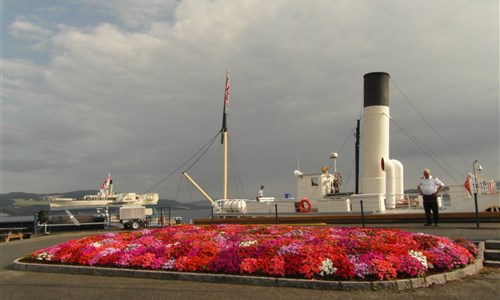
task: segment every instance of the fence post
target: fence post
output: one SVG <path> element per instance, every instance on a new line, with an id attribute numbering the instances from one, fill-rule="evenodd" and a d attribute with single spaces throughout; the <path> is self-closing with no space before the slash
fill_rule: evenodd
<path id="1" fill-rule="evenodd" d="M 275 216 L 276 224 L 277 224 L 279 223 L 278 218 L 278 204 L 275 204 Z"/>
<path id="2" fill-rule="evenodd" d="M 38 234 L 37 233 L 37 229 L 38 217 L 38 213 L 35 212 L 34 215 L 34 222 L 33 227 L 34 235 Z"/>
<path id="3" fill-rule="evenodd" d="M 365 228 L 364 215 L 363 200 L 360 200 L 361 210 L 361 211 L 362 227 Z"/>
<path id="4" fill-rule="evenodd" d="M 169 226 L 173 225 L 171 223 L 171 207 L 168 207 L 168 217 L 169 215 L 168 222 Z"/>

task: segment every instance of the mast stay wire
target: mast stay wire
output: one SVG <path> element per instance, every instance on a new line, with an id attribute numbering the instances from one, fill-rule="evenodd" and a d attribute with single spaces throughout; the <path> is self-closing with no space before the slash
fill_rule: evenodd
<path id="1" fill-rule="evenodd" d="M 183 178 L 184 177 L 180 176 L 180 179 L 178 187 L 176 193 L 174 200 L 177 200 L 180 192 L 183 180 Z"/>
<path id="2" fill-rule="evenodd" d="M 178 198 L 182 187 L 182 183 L 185 181 L 186 183 L 187 191 L 189 195 L 190 201 L 193 202 L 194 200 L 193 195 L 192 197 L 191 187 L 188 183 L 187 180 L 186 182 L 183 176 L 180 176 L 180 179 L 176 194 L 175 198 L 173 200 L 179 201 L 178 200 Z"/>
<path id="3" fill-rule="evenodd" d="M 342 185 L 344 186 L 347 186 L 349 183 L 351 175 L 355 165 L 355 159 L 353 159 L 351 165 L 351 167 L 350 167 L 348 175 L 345 184 L 343 181 Z"/>
<path id="4" fill-rule="evenodd" d="M 339 150 L 338 149 L 339 153 L 342 153 L 343 150 L 349 140 L 354 136 L 355 136 L 355 131 L 357 126 L 354 126 L 349 133 L 346 138 L 343 144 Z M 354 168 L 355 160 L 354 158 L 353 161 L 351 165 L 347 179 L 345 183 L 342 183 L 342 186 L 346 186 L 348 183 L 350 179 L 351 174 Z M 361 103 L 361 107 L 360 107 L 358 120 L 362 120 L 363 112 L 363 103 Z M 333 164 L 333 160 L 329 165 L 329 168 L 330 170 Z"/>
<path id="5" fill-rule="evenodd" d="M 417 109 L 410 100 L 399 87 L 395 81 L 391 78 L 390 79 L 391 81 L 396 87 L 402 95 L 403 97 L 410 105 L 420 117 L 420 118 L 426 122 L 426 123 L 434 132 L 445 144 L 467 167 L 469 165 L 468 164 L 462 156 L 453 149 L 450 144 L 446 142 L 446 141 L 437 131 L 430 123 Z"/>
<path id="6" fill-rule="evenodd" d="M 237 160 L 234 154 L 235 153 L 236 153 L 233 149 L 232 143 L 230 138 L 228 139 L 229 153 L 229 158 L 232 171 L 233 174 L 235 179 L 236 194 L 238 198 L 244 198 L 245 193 L 240 174 L 238 166 L 236 164 Z M 242 197 L 240 197 L 240 187 L 241 189 L 241 193 Z"/>
<path id="7" fill-rule="evenodd" d="M 212 145 L 221 132 L 223 130 L 219 130 L 217 134 L 208 142 L 204 145 L 194 154 L 187 160 L 181 164 L 181 165 L 168 175 L 160 181 L 147 190 L 145 193 L 147 193 L 155 188 L 164 182 L 176 173 L 190 161 L 194 158 L 201 152 L 200 156 L 185 170 L 187 171 L 192 167 L 199 161 Z"/>
<path id="8" fill-rule="evenodd" d="M 352 137 L 353 135 L 354 137 L 354 132 L 356 128 L 355 126 L 349 133 L 347 136 L 347 137 L 341 147 L 338 151 L 339 153 L 343 153 L 342 152 L 347 143 Z M 332 162 L 330 162 L 329 168 L 330 170 L 333 164 L 333 160 Z"/>
<path id="9" fill-rule="evenodd" d="M 342 153 L 343 150 L 349 140 L 355 135 L 354 132 L 356 129 L 356 125 L 349 133 L 347 136 L 347 137 L 341 147 L 338 151 L 340 153 Z M 354 159 L 350 169 L 348 175 L 346 182 L 342 182 L 341 188 L 347 186 L 347 185 L 349 182 L 350 176 L 354 166 L 355 159 Z M 331 161 L 329 165 L 329 169 L 331 169 L 333 164 L 333 161 Z"/>
<path id="10" fill-rule="evenodd" d="M 448 169 L 444 168 L 434 157 L 438 158 L 450 168 L 454 170 L 458 174 L 460 174 L 460 172 L 450 164 L 448 163 L 419 140 L 407 130 L 404 128 L 398 123 L 390 117 L 389 118 L 407 137 L 416 145 L 437 165 L 451 178 L 458 184 L 462 184 L 449 172 L 448 173 Z"/>
<path id="11" fill-rule="evenodd" d="M 218 136 L 218 135 L 222 133 L 222 130 L 220 130 L 212 139 L 212 140 L 208 142 L 208 143 L 204 145 L 205 149 L 201 154 L 185 171 L 186 172 L 190 170 L 204 155 L 210 148 L 211 147 Z M 198 154 L 203 148 L 203 147 L 197 152 Z M 209 144 L 208 145 L 208 146 L 205 145 Z"/>

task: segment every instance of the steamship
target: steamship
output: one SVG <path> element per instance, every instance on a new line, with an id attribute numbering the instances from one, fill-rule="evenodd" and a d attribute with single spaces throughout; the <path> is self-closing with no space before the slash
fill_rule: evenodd
<path id="1" fill-rule="evenodd" d="M 226 116 L 229 97 L 229 78 L 226 76 L 226 86 L 225 107 L 223 116 L 222 141 L 224 149 L 223 182 L 223 199 L 213 200 L 187 173 L 183 174 L 211 202 L 214 217 L 253 216 L 274 214 L 287 215 L 318 215 L 356 213 L 388 214 L 423 213 L 423 201 L 419 195 L 404 195 L 404 168 L 400 161 L 389 158 L 389 125 L 390 121 L 389 98 L 389 74 L 382 71 L 364 74 L 363 145 L 370 151 L 363 151 L 361 188 L 359 192 L 356 182 L 356 192 L 348 193 L 341 193 L 342 175 L 336 170 L 335 163 L 337 153 L 330 154 L 334 167 L 333 173 L 329 173 L 328 167 L 324 166 L 319 174 L 305 174 L 299 170 L 295 170 L 297 192 L 295 198 L 287 197 L 283 199 L 265 198 L 259 201 L 244 199 L 227 199 L 227 131 Z M 438 199 L 441 212 L 475 212 L 500 211 L 500 197 L 494 181 L 486 180 L 475 172 L 468 174 L 465 185 L 448 186 Z M 356 145 L 359 145 L 359 122 L 358 120 L 357 139 Z M 358 146 L 356 162 L 359 162 L 359 146 Z M 473 194 L 480 199 L 474 201 Z M 477 211 L 474 204 L 478 205 Z"/>
<path id="2" fill-rule="evenodd" d="M 109 173 L 98 193 L 94 195 L 85 195 L 83 199 L 54 197 L 49 199 L 50 209 L 82 208 L 89 207 L 108 207 L 128 205 L 156 205 L 160 196 L 156 193 L 141 194 L 131 193 L 116 193 L 113 189 L 113 181 Z"/>

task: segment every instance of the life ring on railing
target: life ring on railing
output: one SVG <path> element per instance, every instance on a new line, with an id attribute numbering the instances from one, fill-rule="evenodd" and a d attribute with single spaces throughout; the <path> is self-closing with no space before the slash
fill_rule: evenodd
<path id="1" fill-rule="evenodd" d="M 299 212 L 304 213 L 308 213 L 312 211 L 312 206 L 310 202 L 307 198 L 302 198 L 299 202 L 297 206 Z"/>
<path id="2" fill-rule="evenodd" d="M 470 180 L 469 182 L 469 177 L 467 177 L 464 183 L 464 188 L 465 188 L 469 195 L 469 196 L 472 195 L 471 191 Z"/>

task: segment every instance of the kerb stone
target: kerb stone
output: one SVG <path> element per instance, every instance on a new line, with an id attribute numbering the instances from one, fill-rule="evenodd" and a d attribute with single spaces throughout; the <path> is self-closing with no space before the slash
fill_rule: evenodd
<path id="1" fill-rule="evenodd" d="M 431 275 L 425 278 L 425 284 L 426 286 L 439 285 L 446 283 L 446 279 L 444 275 L 445 274 L 434 274 L 436 275 Z"/>

